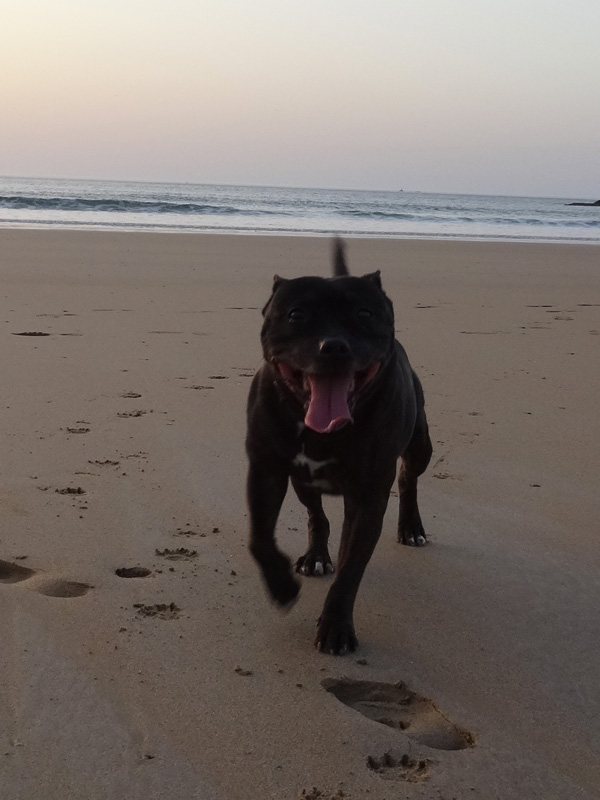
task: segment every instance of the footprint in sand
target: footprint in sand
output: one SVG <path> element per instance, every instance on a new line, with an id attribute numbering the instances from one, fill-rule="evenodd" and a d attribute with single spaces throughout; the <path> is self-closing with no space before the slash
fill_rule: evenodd
<path id="1" fill-rule="evenodd" d="M 35 574 L 34 570 L 26 568 L 16 564 L 4 561 L 0 561 L 0 583 L 11 584 L 27 580 Z"/>
<path id="2" fill-rule="evenodd" d="M 442 471 L 433 473 L 432 477 L 441 480 L 452 480 L 463 481 L 462 477 L 446 472 Z"/>
<path id="3" fill-rule="evenodd" d="M 89 584 L 61 579 L 55 579 L 39 578 L 32 587 L 33 590 L 45 596 L 59 598 L 71 598 L 84 596 L 92 588 Z"/>
<path id="4" fill-rule="evenodd" d="M 391 752 L 387 752 L 378 758 L 371 756 L 367 757 L 367 767 L 381 776 L 382 778 L 390 780 L 403 780 L 412 783 L 419 783 L 428 779 L 429 775 L 429 765 L 432 763 L 430 759 L 413 759 L 408 754 L 404 754 L 398 757 L 393 756 Z"/>
<path id="5" fill-rule="evenodd" d="M 153 572 L 149 569 L 144 567 L 134 566 L 136 567 L 127 567 L 119 568 L 115 570 L 115 574 L 119 577 L 124 578 L 142 578 L 150 576 Z"/>
<path id="6" fill-rule="evenodd" d="M 479 331 L 464 330 L 459 332 L 462 334 L 471 335 L 499 335 L 501 334 L 504 335 L 512 333 L 509 331 L 498 330 Z"/>
<path id="7" fill-rule="evenodd" d="M 148 605 L 140 603 L 137 603 L 133 606 L 139 616 L 150 618 L 158 618 L 166 620 L 173 620 L 179 618 L 181 610 L 175 603 L 172 602 L 168 604 L 154 604 Z"/>
<path id="8" fill-rule="evenodd" d="M 155 551 L 156 555 L 164 558 L 168 560 L 191 560 L 197 557 L 198 553 L 197 550 L 191 550 L 185 547 L 174 548 L 176 549 L 166 548 L 164 550 L 156 549 Z"/>
<path id="9" fill-rule="evenodd" d="M 9 584 L 21 583 L 27 581 L 29 588 L 38 593 L 45 596 L 60 598 L 70 598 L 83 596 L 92 588 L 89 584 L 50 577 L 31 569 L 9 562 L 0 560 L 0 583 Z"/>
<path id="10" fill-rule="evenodd" d="M 329 678 L 322 681 L 322 686 L 342 702 L 372 720 L 404 732 L 410 738 L 431 748 L 446 750 L 458 750 L 474 746 L 474 737 L 470 732 L 456 725 L 446 718 L 433 701 L 408 689 L 404 683 L 390 684 L 376 682 Z"/>
<path id="11" fill-rule="evenodd" d="M 62 317 L 74 316 L 78 316 L 78 314 L 66 311 L 60 313 L 47 313 L 37 314 L 36 317 L 40 318 L 47 317 L 55 319 L 59 319 Z"/>

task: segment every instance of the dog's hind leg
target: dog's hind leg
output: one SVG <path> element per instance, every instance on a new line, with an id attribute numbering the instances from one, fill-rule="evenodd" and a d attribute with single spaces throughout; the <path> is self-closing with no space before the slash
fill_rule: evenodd
<path id="1" fill-rule="evenodd" d="M 299 500 L 308 510 L 308 551 L 296 561 L 296 571 L 308 576 L 319 576 L 334 572 L 333 564 L 328 550 L 328 542 L 330 531 L 329 523 L 323 509 L 321 495 L 319 491 L 307 487 L 292 479 L 292 484 Z"/>
<path id="2" fill-rule="evenodd" d="M 412 438 L 402 457 L 398 481 L 400 505 L 398 527 L 398 541 L 408 546 L 424 546 L 427 541 L 418 506 L 417 497 L 417 487 L 418 477 L 424 472 L 428 465 L 432 454 L 432 447 L 424 410 L 421 406 Z"/>

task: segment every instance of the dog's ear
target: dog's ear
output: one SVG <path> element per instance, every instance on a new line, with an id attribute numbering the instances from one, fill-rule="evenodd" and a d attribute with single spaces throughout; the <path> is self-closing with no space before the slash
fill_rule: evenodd
<path id="1" fill-rule="evenodd" d="M 381 274 L 380 270 L 375 271 L 377 272 L 370 273 L 363 276 L 362 275 L 363 279 L 367 280 L 373 283 L 380 289 L 382 289 Z"/>
<path id="2" fill-rule="evenodd" d="M 382 295 L 389 312 L 392 323 L 394 319 L 394 314 L 393 305 L 383 289 L 381 279 L 381 273 L 378 269 L 376 272 L 370 273 L 362 276 L 362 279 L 373 283 L 380 291 Z"/>
<path id="3" fill-rule="evenodd" d="M 277 290 L 281 288 L 284 284 L 288 282 L 288 279 L 281 278 L 279 275 L 275 274 L 273 280 L 272 292 L 271 296 L 262 310 L 262 314 L 264 317 L 273 299 L 273 297 Z"/>
<path id="4" fill-rule="evenodd" d="M 273 283 L 272 290 L 273 293 L 285 283 L 287 282 L 287 279 L 285 279 L 276 274 L 275 274 L 273 279 Z"/>
<path id="5" fill-rule="evenodd" d="M 343 240 L 339 237 L 334 238 L 333 263 L 333 273 L 334 277 L 348 276 L 350 274 L 348 270 L 345 258 L 345 248 Z"/>

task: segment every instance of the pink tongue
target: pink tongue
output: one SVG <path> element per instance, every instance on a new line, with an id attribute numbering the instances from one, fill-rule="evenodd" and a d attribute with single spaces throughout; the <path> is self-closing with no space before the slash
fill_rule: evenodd
<path id="1" fill-rule="evenodd" d="M 352 374 L 335 376 L 307 375 L 311 393 L 310 403 L 304 421 L 306 426 L 319 433 L 329 433 L 345 423 L 352 420 L 347 400 L 353 377 Z"/>

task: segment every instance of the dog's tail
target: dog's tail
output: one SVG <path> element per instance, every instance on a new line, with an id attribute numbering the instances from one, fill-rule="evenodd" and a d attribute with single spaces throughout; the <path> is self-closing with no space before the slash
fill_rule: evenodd
<path id="1" fill-rule="evenodd" d="M 345 246 L 343 240 L 339 237 L 334 238 L 333 269 L 333 273 L 334 277 L 348 276 L 350 274 L 346 265 L 345 252 Z"/>

